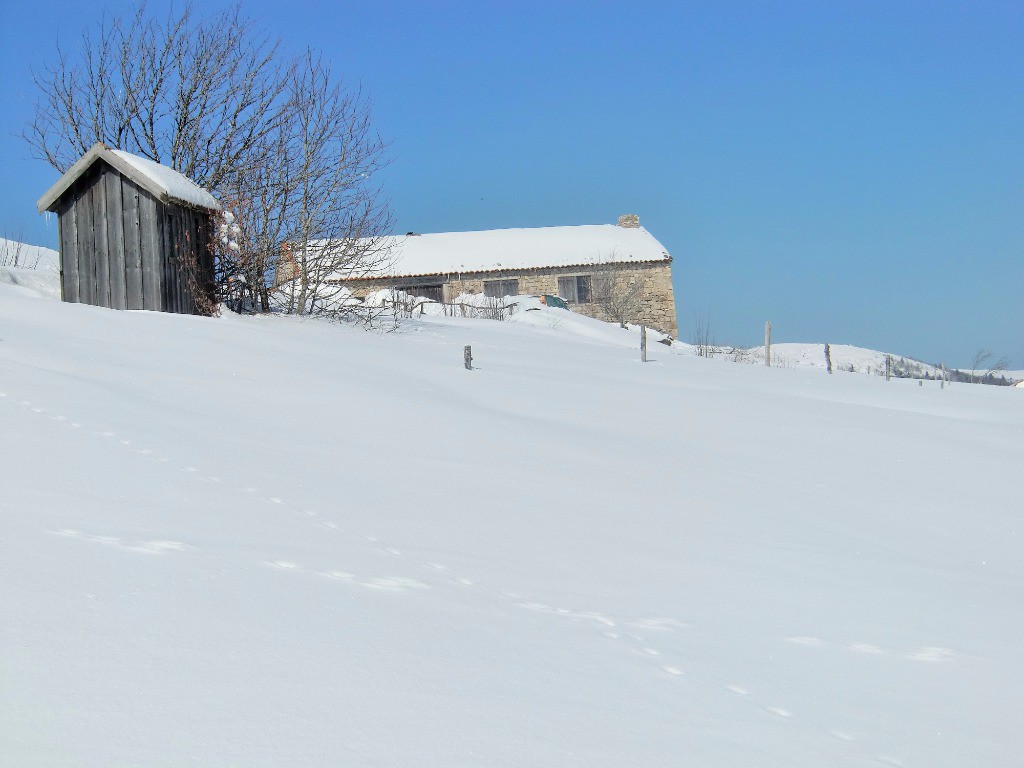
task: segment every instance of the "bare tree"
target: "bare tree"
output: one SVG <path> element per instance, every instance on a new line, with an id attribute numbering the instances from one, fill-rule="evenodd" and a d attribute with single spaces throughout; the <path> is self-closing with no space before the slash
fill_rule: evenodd
<path id="1" fill-rule="evenodd" d="M 236 216 L 239 229 L 231 249 L 220 243 L 215 250 L 221 292 L 258 311 L 270 311 L 273 297 L 268 283 L 284 255 L 294 278 L 280 295 L 285 312 L 343 315 L 353 304 L 335 278 L 369 275 L 386 260 L 391 211 L 381 194 L 377 173 L 385 164 L 385 144 L 372 129 L 370 101 L 360 90 L 348 91 L 325 60 L 312 52 L 293 59 L 282 56 L 278 43 L 259 31 L 238 7 L 201 18 L 191 5 L 162 19 L 151 16 L 142 4 L 129 19 L 102 17 L 94 29 L 82 35 L 75 58 L 58 48 L 56 62 L 33 76 L 40 95 L 34 116 L 22 135 L 37 156 L 63 172 L 98 140 L 175 168 L 209 190 Z"/>
<path id="2" fill-rule="evenodd" d="M 976 384 L 982 379 L 992 377 L 995 372 L 1004 371 L 1008 368 L 1010 362 L 1008 358 L 1004 356 L 992 362 L 995 355 L 993 351 L 987 348 L 982 348 L 977 351 L 972 359 L 971 368 L 971 381 Z M 983 371 L 982 376 L 978 376 L 978 371 Z"/>
<path id="3" fill-rule="evenodd" d="M 142 3 L 130 19 L 102 16 L 93 30 L 82 33 L 76 58 L 58 45 L 55 62 L 32 74 L 39 95 L 34 114 L 22 135 L 36 155 L 63 173 L 97 141 L 137 154 L 178 170 L 216 194 L 229 174 L 258 169 L 263 161 L 264 139 L 274 132 L 287 112 L 286 85 L 294 63 L 280 58 L 278 43 L 258 32 L 238 6 L 200 19 L 190 4 L 160 20 L 150 15 Z"/>
<path id="4" fill-rule="evenodd" d="M 390 260 L 393 238 L 386 236 L 392 225 L 391 213 L 375 177 L 386 164 L 386 145 L 372 127 L 372 112 L 369 100 L 360 90 L 346 91 L 333 75 L 330 65 L 309 51 L 289 78 L 288 91 L 290 108 L 275 151 L 274 172 L 278 182 L 273 199 L 266 200 L 259 216 L 288 245 L 291 279 L 281 290 L 285 310 L 295 314 L 348 315 L 358 308 L 343 280 L 374 275 Z"/>
<path id="5" fill-rule="evenodd" d="M 641 318 L 643 291 L 643 279 L 622 265 L 612 264 L 594 272 L 592 278 L 593 300 L 608 321 L 618 322 L 623 329 L 630 323 L 639 323 Z M 614 261 L 614 251 L 609 260 Z"/>

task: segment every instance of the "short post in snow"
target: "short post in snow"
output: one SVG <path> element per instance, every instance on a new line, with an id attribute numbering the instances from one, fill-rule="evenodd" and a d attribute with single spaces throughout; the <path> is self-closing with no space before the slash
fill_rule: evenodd
<path id="1" fill-rule="evenodd" d="M 647 329 L 645 324 L 641 324 L 640 348 L 641 350 L 641 361 L 645 363 L 647 362 Z"/>
<path id="2" fill-rule="evenodd" d="M 824 347 L 824 353 L 826 365 L 827 373 L 831 375 L 832 373 L 832 365 L 830 353 L 830 346 L 827 342 Z"/>
<path id="3" fill-rule="evenodd" d="M 940 390 L 945 388 L 944 387 L 946 376 L 946 372 L 945 367 L 943 362 L 940 365 L 941 370 L 940 377 Z"/>
<path id="4" fill-rule="evenodd" d="M 464 348 L 464 365 L 467 370 L 472 370 L 472 354 L 470 345 L 466 345 Z"/>
<path id="5" fill-rule="evenodd" d="M 886 382 L 890 382 L 891 362 L 891 356 L 887 354 L 885 359 L 886 363 L 886 370 L 885 374 Z"/>
<path id="6" fill-rule="evenodd" d="M 771 322 L 767 321 L 765 325 L 765 365 L 770 368 L 771 365 Z"/>

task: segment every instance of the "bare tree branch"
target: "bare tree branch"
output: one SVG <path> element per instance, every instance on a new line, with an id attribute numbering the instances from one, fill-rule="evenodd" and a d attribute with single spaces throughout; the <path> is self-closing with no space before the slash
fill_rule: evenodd
<path id="1" fill-rule="evenodd" d="M 279 43 L 256 29 L 238 6 L 203 17 L 189 4 L 160 18 L 149 13 L 144 3 L 129 17 L 118 19 L 105 14 L 80 37 L 76 58 L 58 49 L 56 62 L 33 76 L 39 96 L 34 114 L 22 135 L 35 155 L 63 173 L 98 140 L 177 169 L 227 203 L 237 217 L 238 236 L 217 246 L 216 254 L 223 292 L 245 297 L 247 305 L 265 312 L 272 308 L 268 279 L 277 269 L 282 249 L 288 249 L 296 278 L 284 304 L 286 312 L 332 314 L 351 304 L 335 277 L 368 274 L 388 258 L 385 235 L 393 221 L 377 180 L 385 161 L 386 146 L 373 129 L 371 103 L 360 89 L 348 90 L 323 58 L 311 51 L 295 59 L 282 57 Z"/>

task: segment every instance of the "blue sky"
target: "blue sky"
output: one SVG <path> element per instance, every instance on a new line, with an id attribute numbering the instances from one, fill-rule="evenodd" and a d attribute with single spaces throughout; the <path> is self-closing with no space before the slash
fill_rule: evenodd
<path id="1" fill-rule="evenodd" d="M 259 1 L 243 7 L 295 52 L 308 45 L 323 50 L 352 84 L 361 84 L 374 98 L 376 126 L 393 147 L 385 181 L 399 231 L 439 231 L 614 222 L 620 213 L 635 212 L 673 256 L 681 339 L 689 340 L 696 315 L 707 317 L 717 342 L 743 345 L 760 344 L 765 320 L 772 320 L 775 340 L 847 343 L 964 366 L 981 346 L 1009 356 L 1014 368 L 1024 368 L 1024 6 L 1019 2 L 640 3 L 334 2 L 295 4 Z M 32 3 L 2 0 L 0 151 L 5 182 L 0 189 L 0 231 L 22 231 L 28 241 L 54 246 L 57 228 L 35 214 L 34 202 L 56 177 L 17 137 L 34 101 L 29 68 L 50 61 L 57 38 L 69 44 L 102 8 L 124 14 L 132 4 Z"/>

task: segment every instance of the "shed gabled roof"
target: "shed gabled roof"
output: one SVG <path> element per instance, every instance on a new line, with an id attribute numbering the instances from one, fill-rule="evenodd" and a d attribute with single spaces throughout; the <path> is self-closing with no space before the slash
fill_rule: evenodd
<path id="1" fill-rule="evenodd" d="M 37 202 L 37 211 L 55 211 L 55 202 L 98 160 L 102 160 L 164 203 L 175 202 L 210 210 L 220 210 L 221 206 L 213 195 L 178 171 L 150 160 L 119 150 L 111 149 L 99 141 L 61 177 Z"/>

